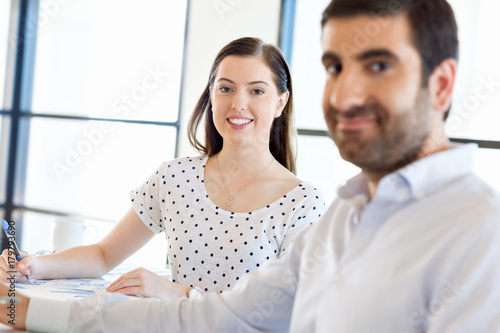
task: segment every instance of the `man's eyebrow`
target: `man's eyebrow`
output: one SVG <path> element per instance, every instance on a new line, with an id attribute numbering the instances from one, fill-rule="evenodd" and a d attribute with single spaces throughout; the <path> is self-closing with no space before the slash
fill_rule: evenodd
<path id="1" fill-rule="evenodd" d="M 357 55 L 356 54 L 356 59 L 359 60 L 367 60 L 371 58 L 382 57 L 389 58 L 395 60 L 399 60 L 399 58 L 392 52 L 386 49 L 373 49 L 361 53 Z"/>
<path id="2" fill-rule="evenodd" d="M 340 58 L 336 53 L 330 52 L 326 52 L 321 56 L 323 57 L 321 59 L 323 63 L 329 61 L 331 61 L 340 62 Z"/>
<path id="3" fill-rule="evenodd" d="M 268 86 L 270 85 L 267 82 L 263 81 L 251 81 L 253 82 L 249 82 L 248 85 L 259 84 L 264 84 Z M 231 80 L 226 78 L 219 78 L 217 82 L 224 81 L 226 81 L 230 83 L 234 84 L 234 81 Z"/>

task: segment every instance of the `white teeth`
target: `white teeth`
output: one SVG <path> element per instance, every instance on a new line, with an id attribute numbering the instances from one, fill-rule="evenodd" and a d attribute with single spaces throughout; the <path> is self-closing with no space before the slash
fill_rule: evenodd
<path id="1" fill-rule="evenodd" d="M 251 120 L 249 119 L 235 119 L 232 118 L 228 119 L 230 123 L 237 125 L 241 125 L 246 124 L 251 122 Z"/>

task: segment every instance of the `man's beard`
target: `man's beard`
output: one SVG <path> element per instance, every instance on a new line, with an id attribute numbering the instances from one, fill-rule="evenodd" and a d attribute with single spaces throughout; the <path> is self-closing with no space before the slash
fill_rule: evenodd
<path id="1" fill-rule="evenodd" d="M 432 121 L 430 99 L 427 89 L 421 89 L 412 108 L 404 112 L 390 113 L 378 103 L 374 102 L 342 112 L 330 107 L 326 115 L 331 135 L 344 159 L 356 165 L 366 172 L 381 174 L 387 174 L 407 165 L 418 159 L 420 153 L 430 134 Z M 347 132 L 337 130 L 337 117 L 341 114 L 343 118 L 366 117 L 375 117 L 376 123 L 375 135 L 366 137 L 364 133 L 355 131 Z"/>

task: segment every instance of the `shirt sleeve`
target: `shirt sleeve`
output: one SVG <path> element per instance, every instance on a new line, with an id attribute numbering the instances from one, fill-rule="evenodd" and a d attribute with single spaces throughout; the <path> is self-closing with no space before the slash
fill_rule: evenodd
<path id="1" fill-rule="evenodd" d="M 146 226 L 153 232 L 157 234 L 163 231 L 163 225 L 162 214 L 159 203 L 160 197 L 160 187 L 164 185 L 166 182 L 165 176 L 162 171 L 164 168 L 164 164 L 155 171 L 150 176 L 144 183 L 135 190 L 131 191 L 130 195 L 131 203 L 137 214 Z"/>
<path id="2" fill-rule="evenodd" d="M 478 230 L 474 230 L 464 235 L 468 240 L 467 245 L 462 247 L 459 252 L 453 251 L 453 258 L 449 259 L 443 274 L 437 275 L 436 284 L 429 298 L 428 307 L 411 318 L 414 322 L 428 328 L 425 332 L 432 333 L 455 332 L 500 332 L 500 312 L 498 304 L 500 303 L 500 289 L 498 285 L 500 278 L 500 242 L 500 225 L 496 216 Z"/>
<path id="3" fill-rule="evenodd" d="M 29 304 L 26 317 L 26 329 L 30 331 L 41 332 L 66 332 L 67 323 L 70 315 L 70 306 L 68 301 L 54 300 L 32 297 Z"/>
<path id="4" fill-rule="evenodd" d="M 42 332 L 151 332 L 181 332 L 178 308 L 181 301 L 173 302 L 168 302 L 153 298 L 142 299 L 131 297 L 118 293 L 100 293 L 77 301 L 57 300 L 51 300 L 39 298 L 32 298 L 29 305 L 26 323 L 26 328 L 31 331 Z"/>
<path id="5" fill-rule="evenodd" d="M 308 228 L 322 216 L 326 210 L 325 202 L 321 191 L 315 188 L 310 183 L 303 183 L 301 186 L 301 191 L 299 195 L 302 198 L 295 208 L 294 213 L 288 225 L 280 246 L 279 256 L 282 256 L 291 245 L 294 239 L 305 232 Z"/>
<path id="6" fill-rule="evenodd" d="M 27 328 L 35 331 L 58 332 L 186 332 L 190 333 L 211 332 L 288 332 L 297 285 L 300 249 L 294 249 L 295 243 L 287 255 L 280 259 L 270 260 L 260 269 L 243 277 L 233 290 L 222 293 L 207 293 L 203 300 L 194 300 L 184 299 L 169 301 L 152 298 L 136 298 L 117 293 L 101 293 L 76 301 L 62 301 L 38 299 L 32 299 L 28 308 Z M 51 320 L 57 312 L 58 321 Z M 296 244 L 304 244 L 299 240 Z"/>

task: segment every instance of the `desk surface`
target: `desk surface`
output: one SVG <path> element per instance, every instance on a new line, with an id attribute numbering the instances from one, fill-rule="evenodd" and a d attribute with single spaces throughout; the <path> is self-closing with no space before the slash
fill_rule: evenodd
<path id="1" fill-rule="evenodd" d="M 29 282 L 16 284 L 16 290 L 25 295 L 32 297 L 39 297 L 64 300 L 76 300 L 101 292 L 105 292 L 106 287 L 113 281 L 123 274 L 138 267 L 126 264 L 122 264 L 107 274 L 100 278 L 92 279 L 65 279 L 43 280 L 33 280 Z M 164 269 L 148 268 L 149 270 L 163 277 L 171 279 L 171 275 L 170 270 Z M 15 331 L 14 329 L 0 323 L 0 332 L 27 332 L 25 331 Z"/>

